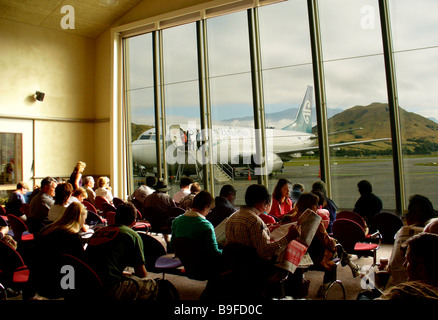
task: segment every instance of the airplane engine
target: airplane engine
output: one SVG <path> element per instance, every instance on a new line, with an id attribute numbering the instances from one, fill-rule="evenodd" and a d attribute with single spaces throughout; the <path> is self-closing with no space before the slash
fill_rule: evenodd
<path id="1" fill-rule="evenodd" d="M 278 172 L 282 170 L 283 168 L 283 162 L 281 159 L 277 154 L 273 153 L 269 153 L 267 157 L 267 165 L 266 170 L 267 168 L 267 174 L 269 174 L 273 172 Z M 251 168 L 255 170 L 259 168 L 261 168 L 258 170 L 262 170 L 261 166 L 257 163 L 260 161 L 255 161 L 255 157 L 253 154 L 251 157 Z M 261 164 L 262 166 L 266 163 L 262 162 Z"/>

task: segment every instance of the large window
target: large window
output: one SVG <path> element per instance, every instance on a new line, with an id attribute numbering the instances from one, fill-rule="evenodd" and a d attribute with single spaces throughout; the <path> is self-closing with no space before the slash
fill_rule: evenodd
<path id="1" fill-rule="evenodd" d="M 345 143 L 391 138 L 390 123 L 387 100 L 383 51 L 379 21 L 379 9 L 377 0 L 362 1 L 332 0 L 319 2 L 324 71 L 326 91 L 329 140 L 330 144 L 345 144 L 340 146 L 330 148 L 331 168 L 331 182 L 334 200 L 340 208 L 353 208 L 359 196 L 356 185 L 361 180 L 367 180 L 372 184 L 374 193 L 382 199 L 384 209 L 390 210 L 395 208 L 395 195 L 392 159 L 392 150 L 390 141 L 360 143 L 349 146 Z"/>
<path id="2" fill-rule="evenodd" d="M 433 203 L 435 208 L 438 207 L 438 190 L 434 187 L 438 172 L 438 111 L 436 104 L 438 93 L 436 89 L 438 85 L 437 69 L 438 53 L 438 38 L 436 33 L 438 22 L 434 13 L 438 8 L 438 2 L 431 0 L 424 0 L 416 1 L 414 6 L 410 1 L 403 0 L 391 1 L 390 11 L 393 34 L 393 42 L 399 102 L 399 107 L 401 126 L 401 136 L 403 152 L 403 165 L 406 199 L 406 206 L 411 194 L 421 194 L 427 196 Z"/>

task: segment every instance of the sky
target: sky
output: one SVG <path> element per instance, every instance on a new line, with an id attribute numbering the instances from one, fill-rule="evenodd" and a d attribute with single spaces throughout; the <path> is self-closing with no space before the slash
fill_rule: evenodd
<path id="1" fill-rule="evenodd" d="M 325 0 L 319 2 L 319 10 L 324 66 L 325 89 L 328 108 L 344 109 L 359 105 L 367 105 L 374 102 L 387 102 L 387 96 L 378 4 L 378 0 Z M 276 112 L 300 105 L 308 85 L 313 85 L 307 5 L 305 0 L 291 0 L 259 8 L 264 98 L 266 113 Z M 406 110 L 438 119 L 438 99 L 438 20 L 435 15 L 438 10 L 438 0 L 392 0 L 390 4 L 390 10 L 399 105 Z M 212 117 L 215 121 L 252 115 L 252 99 L 246 11 L 208 19 L 208 50 Z M 166 112 L 169 122 L 183 122 L 190 118 L 199 116 L 195 24 L 190 24 L 163 31 L 165 96 Z M 130 99 L 133 117 L 132 123 L 153 123 L 153 103 L 150 35 L 129 39 L 130 69 Z"/>

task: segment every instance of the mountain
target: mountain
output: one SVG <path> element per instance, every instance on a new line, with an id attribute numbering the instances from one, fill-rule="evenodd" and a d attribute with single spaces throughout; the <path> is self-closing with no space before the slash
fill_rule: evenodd
<path id="1" fill-rule="evenodd" d="M 340 131 L 358 128 L 363 128 L 346 133 L 337 134 L 331 138 L 331 142 L 380 138 L 391 137 L 390 130 L 389 109 L 387 104 L 379 103 L 373 103 L 366 106 L 355 106 L 335 115 L 328 119 L 328 126 L 330 132 Z M 418 114 L 400 108 L 400 119 L 402 131 L 402 142 L 417 140 L 427 140 L 438 144 L 438 124 L 433 121 Z M 316 133 L 316 126 L 312 129 Z"/>

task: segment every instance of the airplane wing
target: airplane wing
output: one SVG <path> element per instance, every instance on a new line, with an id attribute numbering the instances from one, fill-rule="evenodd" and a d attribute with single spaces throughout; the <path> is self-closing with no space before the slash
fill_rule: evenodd
<path id="1" fill-rule="evenodd" d="M 290 160 L 293 156 L 294 154 L 298 153 L 302 153 L 319 150 L 319 146 L 310 146 L 312 147 L 298 148 L 275 153 L 284 161 Z M 390 138 L 378 138 L 380 139 L 375 139 L 363 140 L 347 142 L 342 143 L 332 144 L 328 147 L 332 148 L 336 148 L 354 145 L 361 144 L 376 142 L 385 141 L 389 141 L 392 139 Z"/>

